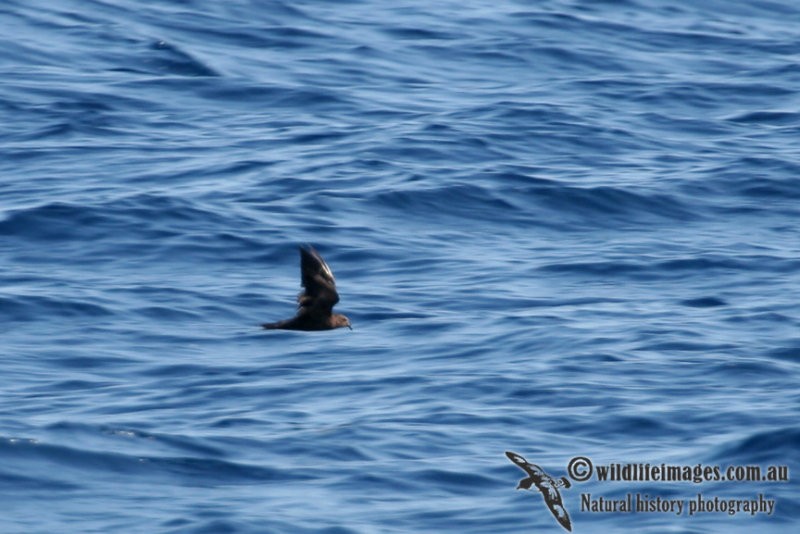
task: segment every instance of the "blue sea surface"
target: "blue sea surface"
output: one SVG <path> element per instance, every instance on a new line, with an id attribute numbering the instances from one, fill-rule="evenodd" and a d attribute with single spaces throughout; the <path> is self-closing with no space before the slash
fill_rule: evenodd
<path id="1" fill-rule="evenodd" d="M 0 20 L 0 533 L 482 533 L 563 532 L 539 492 L 514 489 L 525 474 L 503 454 L 512 450 L 559 480 L 573 457 L 587 457 L 595 465 L 788 466 L 788 481 L 572 481 L 559 491 L 574 533 L 792 533 L 800 518 L 800 3 L 773 0 L 469 1 L 289 0 L 3 0 Z M 320 332 L 263 331 L 259 323 L 292 317 L 300 284 L 298 246 L 313 243 L 334 271 L 341 300 L 335 309 L 350 316 L 354 328 Z M 772 499 L 774 513 L 607 512 L 584 509 L 583 496 L 618 500 L 629 493 L 684 500 Z"/>

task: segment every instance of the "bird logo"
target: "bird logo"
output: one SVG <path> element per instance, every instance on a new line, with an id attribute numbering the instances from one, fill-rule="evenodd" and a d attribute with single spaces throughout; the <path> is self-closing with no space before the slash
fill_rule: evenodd
<path id="1" fill-rule="evenodd" d="M 558 487 L 568 488 L 572 486 L 566 476 L 556 480 L 546 473 L 540 466 L 530 463 L 521 456 L 513 452 L 507 451 L 504 453 L 512 462 L 523 470 L 528 476 L 520 480 L 516 489 L 522 489 L 529 490 L 534 485 L 542 494 L 545 503 L 555 518 L 562 527 L 571 533 L 572 529 L 571 521 L 569 515 L 564 507 Z"/>

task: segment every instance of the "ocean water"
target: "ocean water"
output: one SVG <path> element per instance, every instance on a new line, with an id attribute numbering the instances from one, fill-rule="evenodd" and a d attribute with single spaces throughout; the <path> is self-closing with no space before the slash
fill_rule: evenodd
<path id="1" fill-rule="evenodd" d="M 559 490 L 574 533 L 790 533 L 800 521 L 800 6 L 788 1 L 399 1 L 3 0 L 0 17 L 0 531 L 17 533 L 90 532 L 272 533 L 563 532 L 539 493 L 514 490 L 523 473 L 503 453 L 512 450 L 559 480 L 574 456 L 602 464 L 789 467 L 788 481 L 573 481 Z M 314 243 L 335 272 L 341 299 L 337 310 L 350 316 L 355 329 L 308 333 L 259 330 L 259 324 L 292 316 L 299 284 L 298 244 Z M 673 499 L 772 499 L 773 514 L 602 512 L 584 508 L 583 497 L 617 499 L 630 493 Z"/>

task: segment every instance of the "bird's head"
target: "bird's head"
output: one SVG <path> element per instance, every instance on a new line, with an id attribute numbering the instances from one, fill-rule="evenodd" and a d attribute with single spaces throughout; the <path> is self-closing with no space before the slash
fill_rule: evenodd
<path id="1" fill-rule="evenodd" d="M 333 317 L 334 324 L 334 328 L 347 327 L 352 331 L 352 327 L 349 318 L 344 315 L 340 314 L 335 314 Z"/>

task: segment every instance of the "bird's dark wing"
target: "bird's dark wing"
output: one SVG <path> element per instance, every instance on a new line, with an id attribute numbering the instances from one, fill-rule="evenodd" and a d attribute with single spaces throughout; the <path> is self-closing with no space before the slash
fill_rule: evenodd
<path id="1" fill-rule="evenodd" d="M 298 297 L 299 313 L 315 316 L 325 317 L 330 316 L 333 306 L 340 300 L 336 289 L 334 276 L 330 268 L 327 264 L 313 247 L 300 247 L 301 261 L 301 282 L 304 290 Z"/>
<path id="2" fill-rule="evenodd" d="M 541 485 L 537 485 L 544 498 L 546 504 L 553 515 L 556 519 L 566 530 L 571 531 L 571 520 L 565 508 L 559 491 L 555 486 L 548 484 L 543 484 Z"/>
<path id="3" fill-rule="evenodd" d="M 516 465 L 525 471 L 529 476 L 540 478 L 544 474 L 542 470 L 537 465 L 529 463 L 521 456 L 513 452 L 507 451 L 505 453 L 508 458 Z"/>

